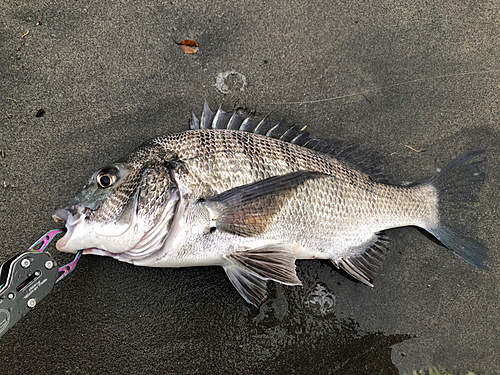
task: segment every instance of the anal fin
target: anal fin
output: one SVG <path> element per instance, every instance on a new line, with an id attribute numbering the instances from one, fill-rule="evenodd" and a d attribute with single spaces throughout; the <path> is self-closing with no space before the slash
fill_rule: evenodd
<path id="1" fill-rule="evenodd" d="M 302 285 L 295 272 L 295 257 L 286 245 L 276 244 L 278 245 L 269 245 L 230 254 L 225 256 L 227 263 L 223 266 L 231 282 L 246 301 L 257 307 L 267 298 L 267 280 L 272 280 L 287 285 Z"/>
<path id="2" fill-rule="evenodd" d="M 373 281 L 383 261 L 388 243 L 388 238 L 382 232 L 378 232 L 374 240 L 367 244 L 366 248 L 361 250 L 357 254 L 352 255 L 332 261 L 337 268 L 341 268 L 353 277 L 367 285 L 373 287 Z"/>

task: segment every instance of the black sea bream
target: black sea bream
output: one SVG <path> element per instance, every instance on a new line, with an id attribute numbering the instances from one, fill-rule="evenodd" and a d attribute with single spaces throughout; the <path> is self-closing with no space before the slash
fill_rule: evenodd
<path id="1" fill-rule="evenodd" d="M 200 121 L 193 115 L 190 130 L 153 139 L 126 157 L 95 172 L 79 194 L 53 215 L 56 220 L 66 222 L 67 234 L 56 243 L 58 250 L 73 253 L 83 249 L 84 253 L 104 255 L 137 265 L 155 267 L 178 267 L 220 265 L 246 301 L 257 306 L 267 297 L 266 282 L 271 280 L 288 285 L 301 285 L 295 271 L 295 259 L 329 259 L 361 282 L 371 286 L 374 275 L 381 263 L 387 240 L 382 231 L 389 228 L 415 226 L 425 229 L 461 258 L 480 268 L 487 269 L 484 263 L 487 248 L 453 229 L 454 203 L 471 202 L 476 196 L 485 176 L 479 169 L 483 151 L 471 151 L 460 157 L 429 179 L 407 186 L 388 185 L 383 168 L 371 162 L 375 154 L 337 142 L 312 139 L 301 129 L 280 124 L 273 127 L 263 121 L 256 123 L 233 112 L 218 111 L 214 116 L 206 104 Z M 473 206 L 466 203 L 464 209 L 472 210 Z"/>

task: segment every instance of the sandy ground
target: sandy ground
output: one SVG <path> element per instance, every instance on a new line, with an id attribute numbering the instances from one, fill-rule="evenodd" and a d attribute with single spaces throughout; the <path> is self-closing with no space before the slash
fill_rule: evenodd
<path id="1" fill-rule="evenodd" d="M 308 125 L 313 135 L 372 145 L 384 155 L 396 183 L 419 180 L 470 149 L 487 149 L 486 179 L 477 208 L 477 219 L 465 222 L 472 235 L 488 245 L 490 272 L 475 269 L 413 228 L 390 230 L 391 249 L 373 289 L 357 283 L 335 270 L 328 262 L 310 261 L 296 262 L 304 288 L 271 286 L 271 300 L 258 309 L 248 306 L 232 287 L 221 268 L 154 269 L 142 268 L 95 256 L 84 256 L 74 273 L 55 287 L 52 293 L 0 340 L 0 374 L 242 373 L 387 374 L 407 373 L 430 366 L 440 366 L 453 372 L 500 373 L 500 289 L 498 216 L 500 63 L 498 2 L 289 1 L 196 2 L 174 1 L 5 1 L 0 4 L 1 31 L 0 58 L 0 149 L 0 262 L 22 251 L 48 230 L 57 227 L 50 216 L 77 192 L 96 169 L 118 158 L 152 136 L 185 130 L 191 110 L 199 114 L 205 97 L 213 107 L 241 107 L 292 124 Z M 230 92 L 224 95 L 215 87 L 217 74 L 236 71 L 247 79 L 244 88 L 240 75 L 230 75 L 225 83 Z M 184 54 L 172 40 L 194 39 L 200 45 L 196 55 Z M 49 248 L 60 265 L 71 258 Z"/>

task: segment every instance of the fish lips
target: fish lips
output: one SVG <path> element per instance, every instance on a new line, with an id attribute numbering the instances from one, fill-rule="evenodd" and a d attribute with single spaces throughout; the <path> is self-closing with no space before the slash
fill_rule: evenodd
<path id="1" fill-rule="evenodd" d="M 86 218 L 91 214 L 92 210 L 87 207 L 79 205 L 69 205 L 64 208 L 55 211 L 52 217 L 57 222 L 65 222 L 67 230 L 66 234 L 62 238 L 57 241 L 56 245 L 56 249 L 62 252 L 75 253 L 80 249 L 73 248 L 68 244 L 71 239 L 77 225 L 81 225 Z"/>

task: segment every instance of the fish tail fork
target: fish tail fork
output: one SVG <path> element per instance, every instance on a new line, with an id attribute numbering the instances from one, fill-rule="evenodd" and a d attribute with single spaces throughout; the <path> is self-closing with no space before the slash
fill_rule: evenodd
<path id="1" fill-rule="evenodd" d="M 458 226 L 462 218 L 474 212 L 474 203 L 477 199 L 481 186 L 484 181 L 484 174 L 479 168 L 480 164 L 486 160 L 483 156 L 484 150 L 473 150 L 456 159 L 428 180 L 422 183 L 422 186 L 433 186 L 437 194 L 437 200 L 438 216 L 437 220 L 431 220 L 425 229 L 434 236 L 456 255 L 476 267 L 487 270 L 488 268 L 485 264 L 488 248 L 471 238 L 464 235 Z"/>

